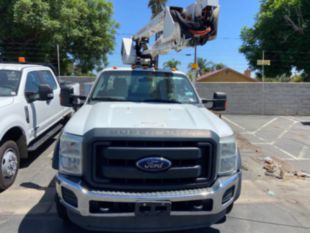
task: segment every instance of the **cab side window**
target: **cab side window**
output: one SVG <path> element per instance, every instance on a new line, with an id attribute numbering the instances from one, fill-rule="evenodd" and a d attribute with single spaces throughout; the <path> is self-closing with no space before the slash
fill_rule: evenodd
<path id="1" fill-rule="evenodd" d="M 39 91 L 39 86 L 41 83 L 39 73 L 38 71 L 32 71 L 34 72 L 29 72 L 27 76 L 25 91 L 27 93 L 38 93 Z"/>
<path id="2" fill-rule="evenodd" d="M 56 90 L 57 88 L 57 84 L 54 77 L 51 73 L 50 71 L 40 71 L 41 77 L 41 84 L 47 84 L 52 90 Z"/>

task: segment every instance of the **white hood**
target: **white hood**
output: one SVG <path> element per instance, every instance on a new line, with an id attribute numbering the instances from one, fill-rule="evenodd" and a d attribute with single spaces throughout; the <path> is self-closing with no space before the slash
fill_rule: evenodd
<path id="1" fill-rule="evenodd" d="M 0 97 L 0 108 L 5 107 L 11 104 L 13 104 L 14 100 L 14 97 Z"/>
<path id="2" fill-rule="evenodd" d="M 74 115 L 65 128 L 65 132 L 70 134 L 81 135 L 95 128 L 146 128 L 169 129 L 175 129 L 210 130 L 216 133 L 220 137 L 231 136 L 233 133 L 229 126 L 218 117 L 203 107 L 199 107 L 194 105 L 164 104 L 131 103 L 126 102 L 122 103 L 111 103 L 104 102 L 91 105 L 85 105 Z"/>

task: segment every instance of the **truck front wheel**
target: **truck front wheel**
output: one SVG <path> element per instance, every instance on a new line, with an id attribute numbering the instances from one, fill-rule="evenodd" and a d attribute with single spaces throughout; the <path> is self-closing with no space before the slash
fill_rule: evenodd
<path id="1" fill-rule="evenodd" d="M 18 173 L 20 156 L 19 151 L 17 144 L 13 141 L 5 141 L 0 147 L 0 191 L 2 191 L 10 187 L 14 182 Z"/>

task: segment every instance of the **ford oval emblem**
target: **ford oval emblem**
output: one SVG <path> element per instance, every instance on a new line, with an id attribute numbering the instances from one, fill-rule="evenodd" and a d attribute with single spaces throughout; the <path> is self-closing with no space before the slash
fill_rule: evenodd
<path id="1" fill-rule="evenodd" d="M 158 157 L 150 157 L 139 160 L 136 164 L 136 166 L 140 169 L 147 172 L 160 172 L 168 170 L 172 165 L 171 161 L 168 160 L 164 158 Z"/>

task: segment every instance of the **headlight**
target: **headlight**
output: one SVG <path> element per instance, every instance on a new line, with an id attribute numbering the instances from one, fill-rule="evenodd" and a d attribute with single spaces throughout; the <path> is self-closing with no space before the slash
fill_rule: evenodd
<path id="1" fill-rule="evenodd" d="M 61 137 L 60 141 L 59 158 L 59 172 L 64 174 L 73 175 L 82 175 L 82 137 L 64 133 Z"/>
<path id="2" fill-rule="evenodd" d="M 236 139 L 232 136 L 230 137 L 222 138 L 220 142 L 220 155 L 219 172 L 218 170 L 219 175 L 227 175 L 235 173 L 237 171 L 238 161 L 238 155 L 237 146 L 235 140 Z"/>

